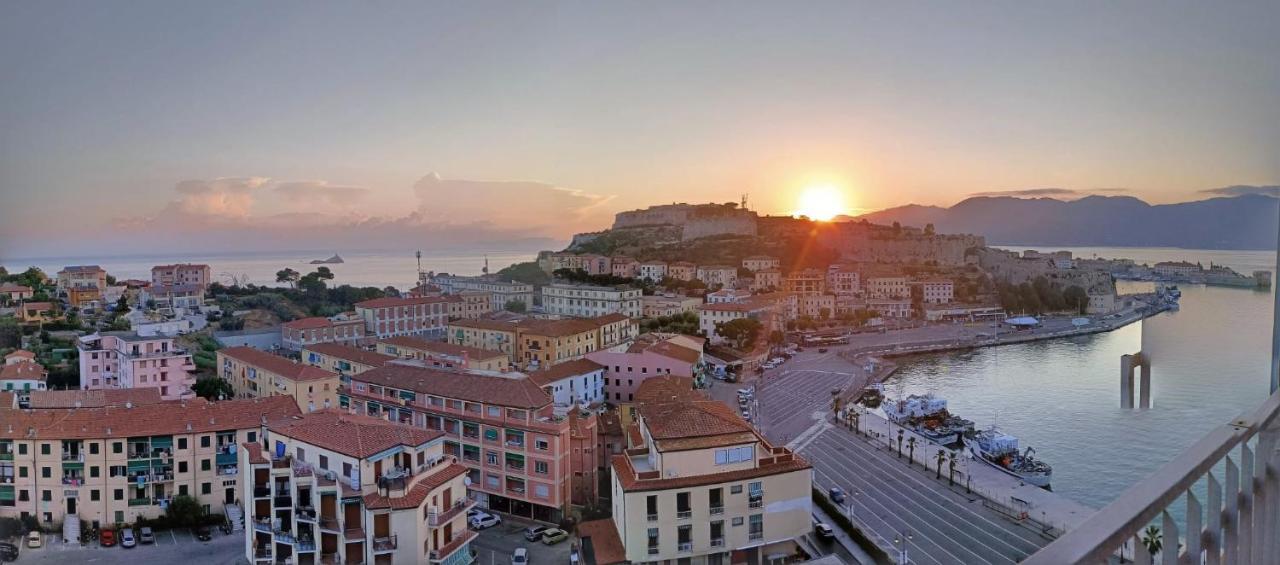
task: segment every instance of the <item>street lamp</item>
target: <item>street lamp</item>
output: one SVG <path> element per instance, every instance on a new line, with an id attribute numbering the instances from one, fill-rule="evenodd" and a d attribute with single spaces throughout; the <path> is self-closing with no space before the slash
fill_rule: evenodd
<path id="1" fill-rule="evenodd" d="M 901 533 L 895 536 L 893 542 L 895 546 L 899 547 L 899 556 L 898 563 L 904 565 L 909 564 L 910 562 L 908 554 L 909 543 L 913 538 L 913 534 L 908 530 L 905 534 Z"/>

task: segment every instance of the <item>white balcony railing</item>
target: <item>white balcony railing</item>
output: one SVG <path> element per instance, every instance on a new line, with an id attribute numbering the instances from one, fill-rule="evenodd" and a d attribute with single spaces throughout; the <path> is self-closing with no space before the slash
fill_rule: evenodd
<path id="1" fill-rule="evenodd" d="M 1212 430 L 1152 475 L 1122 493 L 1119 498 L 1023 562 L 1028 565 L 1053 565 L 1065 563 L 1102 563 L 1122 552 L 1123 558 L 1141 564 L 1153 560 L 1140 539 L 1143 530 L 1159 517 L 1163 544 L 1162 563 L 1280 563 L 1280 450 L 1280 393 L 1273 393 L 1260 407 Z M 1180 531 L 1169 510 L 1182 497 L 1186 507 L 1185 533 Z M 1204 504 L 1195 492 L 1202 490 L 1207 494 Z"/>

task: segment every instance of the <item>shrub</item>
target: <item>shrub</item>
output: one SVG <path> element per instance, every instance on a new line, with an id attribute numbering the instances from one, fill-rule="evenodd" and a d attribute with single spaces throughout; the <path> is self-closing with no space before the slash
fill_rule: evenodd
<path id="1" fill-rule="evenodd" d="M 816 487 L 812 488 L 812 498 L 825 512 L 837 526 L 847 534 L 870 556 L 879 564 L 887 564 L 893 562 L 882 548 L 877 545 L 860 529 L 853 525 L 844 512 L 828 499 L 829 498 Z"/>

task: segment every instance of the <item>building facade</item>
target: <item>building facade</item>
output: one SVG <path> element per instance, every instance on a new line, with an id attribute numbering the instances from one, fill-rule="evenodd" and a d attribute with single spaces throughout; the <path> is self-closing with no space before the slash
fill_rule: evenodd
<path id="1" fill-rule="evenodd" d="M 301 362 L 338 374 L 345 378 L 378 367 L 392 361 L 397 361 L 399 357 L 376 352 L 336 343 L 312 344 L 301 351 Z"/>
<path id="2" fill-rule="evenodd" d="M 618 313 L 631 317 L 640 317 L 642 312 L 641 305 L 642 290 L 627 286 L 613 287 L 559 283 L 547 285 L 542 288 L 542 304 L 545 312 L 556 315 L 582 317 L 590 317 Z"/>
<path id="3" fill-rule="evenodd" d="M 292 399 L 301 411 L 309 412 L 337 406 L 337 395 L 341 382 L 339 374 L 309 365 L 295 362 L 288 359 L 245 346 L 223 348 L 217 351 L 217 370 L 220 377 L 230 382 L 237 398 L 260 398 L 276 396 L 286 396 Z"/>
<path id="4" fill-rule="evenodd" d="M 210 266 L 203 264 L 174 264 L 172 265 L 162 265 L 154 266 L 151 270 L 151 282 L 153 287 L 160 286 L 194 285 L 199 287 L 201 295 L 207 290 L 212 281 Z"/>
<path id="5" fill-rule="evenodd" d="M 727 288 L 735 286 L 737 279 L 737 268 L 730 266 L 699 266 L 697 269 L 697 279 L 701 281 L 709 287 L 718 287 Z"/>
<path id="6" fill-rule="evenodd" d="M 75 287 L 96 287 L 100 293 L 106 290 L 107 284 L 106 280 L 107 272 L 98 265 L 81 265 L 79 266 L 68 266 L 56 273 L 57 290 L 64 293 Z"/>
<path id="7" fill-rule="evenodd" d="M 954 301 L 954 283 L 949 280 L 927 280 L 919 283 L 922 288 L 922 299 L 925 304 L 946 304 Z"/>
<path id="8" fill-rule="evenodd" d="M 510 356 L 503 352 L 483 349 L 407 336 L 380 339 L 376 346 L 378 353 L 422 362 L 428 366 L 439 368 L 450 368 L 493 371 L 501 371 L 510 368 Z"/>
<path id="9" fill-rule="evenodd" d="M 768 256 L 758 255 L 744 258 L 741 265 L 746 269 L 753 272 L 757 272 L 764 269 L 780 269 L 781 264 L 778 258 Z"/>
<path id="10" fill-rule="evenodd" d="M 534 287 L 528 284 L 514 281 L 502 281 L 490 276 L 462 276 L 442 274 L 430 277 L 430 282 L 439 287 L 447 294 L 456 294 L 465 291 L 479 291 L 491 293 L 490 304 L 494 311 L 503 310 L 508 303 L 519 302 L 531 307 L 533 305 Z"/>
<path id="11" fill-rule="evenodd" d="M 322 343 L 336 343 L 348 345 L 365 345 L 371 340 L 365 336 L 366 323 L 364 319 L 353 316 L 340 316 L 330 318 L 320 317 L 311 317 L 290 321 L 281 325 L 281 341 L 284 348 L 293 351 L 299 351 L 305 346 Z"/>
<path id="12" fill-rule="evenodd" d="M 393 297 L 381 298 L 355 303 L 356 316 L 364 321 L 366 333 L 380 339 L 395 336 L 409 335 L 424 336 L 441 336 L 448 326 L 450 298 L 445 297 L 427 296 L 400 298 Z"/>
<path id="13" fill-rule="evenodd" d="M 82 390 L 157 388 L 165 400 L 189 399 L 194 397 L 193 391 L 195 366 L 191 354 L 176 345 L 173 337 L 161 335 L 141 336 L 133 332 L 106 332 L 82 337 L 78 339 L 80 386 Z"/>
<path id="14" fill-rule="evenodd" d="M 639 264 L 638 278 L 652 282 L 660 282 L 667 274 L 667 263 L 660 261 L 646 261 Z"/>

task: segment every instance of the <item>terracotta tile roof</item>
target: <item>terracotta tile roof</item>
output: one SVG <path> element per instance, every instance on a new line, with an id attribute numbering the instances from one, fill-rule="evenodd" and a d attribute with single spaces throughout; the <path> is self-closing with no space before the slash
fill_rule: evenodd
<path id="1" fill-rule="evenodd" d="M 318 329 L 332 326 L 333 322 L 327 318 L 323 317 L 307 317 L 285 323 L 281 325 L 286 328 L 299 330 L 310 329 Z"/>
<path id="2" fill-rule="evenodd" d="M 620 313 L 612 313 L 588 319 L 594 322 L 598 325 L 602 326 L 607 324 L 630 320 L 630 317 Z"/>
<path id="3" fill-rule="evenodd" d="M 76 273 L 98 272 L 101 271 L 105 272 L 99 265 L 74 265 L 72 266 L 67 266 L 59 272 Z"/>
<path id="4" fill-rule="evenodd" d="M 16 358 L 33 359 L 36 357 L 35 353 L 27 350 L 22 349 L 18 349 L 4 356 L 4 358 L 6 361 L 12 358 Z"/>
<path id="5" fill-rule="evenodd" d="M 313 351 L 320 354 L 341 359 L 375 367 L 381 366 L 388 362 L 397 360 L 399 358 L 338 343 L 318 343 L 304 346 L 303 351 Z"/>
<path id="6" fill-rule="evenodd" d="M 640 479 L 626 455 L 613 455 L 611 462 L 612 469 L 623 490 L 627 492 L 639 492 L 683 488 L 739 481 L 811 469 L 811 465 L 801 457 L 788 452 L 776 461 L 752 468 L 726 472 L 668 478 Z"/>
<path id="7" fill-rule="evenodd" d="M 352 381 L 363 382 L 447 398 L 516 408 L 533 409 L 541 408 L 551 403 L 552 398 L 535 383 L 527 378 L 483 375 L 471 372 L 395 364 L 387 364 L 352 377 Z"/>
<path id="8" fill-rule="evenodd" d="M 0 368 L 0 380 L 34 380 L 43 381 L 46 377 L 46 372 L 44 367 L 38 363 L 30 361 L 23 361 L 15 363 L 8 363 Z"/>
<path id="9" fill-rule="evenodd" d="M 606 366 L 584 358 L 560 363 L 545 370 L 529 373 L 528 378 L 539 386 L 545 386 L 562 379 L 586 374 L 606 368 Z"/>
<path id="10" fill-rule="evenodd" d="M 667 340 L 655 344 L 647 349 L 647 351 L 684 362 L 692 364 L 697 363 L 702 356 L 701 351 L 682 346 Z"/>
<path id="11" fill-rule="evenodd" d="M 379 509 L 388 508 L 393 510 L 417 508 L 430 496 L 431 492 L 452 480 L 467 473 L 467 467 L 454 462 L 443 468 L 431 470 L 429 475 L 420 480 L 402 496 L 394 497 L 389 497 L 374 493 L 366 494 L 363 498 L 365 507 L 369 509 Z"/>
<path id="12" fill-rule="evenodd" d="M 729 435 L 744 433 L 754 433 L 753 428 L 724 403 L 710 400 L 673 402 L 652 402 L 640 405 L 638 409 L 651 438 L 657 442 L 698 437 Z"/>
<path id="13" fill-rule="evenodd" d="M 392 297 L 387 297 L 368 300 L 356 303 L 354 306 L 358 308 L 376 308 L 393 307 L 412 306 L 424 304 L 441 303 L 449 302 L 452 300 L 445 297 L 439 296 L 425 296 L 421 297 L 406 297 L 402 298 Z"/>
<path id="14" fill-rule="evenodd" d="M 449 323 L 450 327 L 456 327 L 487 330 L 494 330 L 510 332 L 515 332 L 518 326 L 516 321 L 500 320 L 495 320 L 481 318 L 477 319 L 465 319 L 450 321 Z"/>
<path id="15" fill-rule="evenodd" d="M 219 353 L 256 367 L 296 381 L 318 380 L 337 377 L 336 373 L 308 365 L 294 362 L 286 358 L 245 346 L 237 346 L 218 350 Z"/>
<path id="16" fill-rule="evenodd" d="M 97 408 L 30 410 L 0 409 L 0 421 L 10 424 L 0 428 L 0 438 L 15 439 L 30 437 L 41 439 L 88 439 L 209 432 L 258 428 L 264 417 L 269 424 L 298 414 L 299 410 L 293 398 L 284 395 L 261 398 L 228 400 L 212 403 L 200 398 L 184 401 L 167 401 L 128 408 L 118 406 Z"/>
<path id="17" fill-rule="evenodd" d="M 443 436 L 443 432 L 414 427 L 367 416 L 339 412 L 334 409 L 298 415 L 268 426 L 272 432 L 325 449 L 362 459 L 398 446 L 417 447 Z"/>
<path id="18" fill-rule="evenodd" d="M 380 343 L 406 348 L 441 354 L 461 357 L 465 355 L 471 359 L 491 359 L 497 357 L 504 357 L 508 355 L 500 351 L 479 348 L 429 340 L 423 338 L 411 336 L 398 336 L 380 340 Z"/>
<path id="19" fill-rule="evenodd" d="M 18 285 L 13 283 L 4 283 L 0 285 L 0 292 L 10 293 L 11 292 L 33 292 L 33 288 L 22 285 Z"/>
<path id="20" fill-rule="evenodd" d="M 248 453 L 248 459 L 251 464 L 265 464 L 270 462 L 268 458 L 263 455 L 261 444 L 250 442 L 241 443 L 242 448 Z"/>
<path id="21" fill-rule="evenodd" d="M 701 400 L 707 400 L 707 395 L 693 388 L 693 379 L 689 377 L 664 375 L 649 377 L 641 381 L 634 395 L 634 402 L 640 404 L 660 402 L 667 402 Z"/>
<path id="22" fill-rule="evenodd" d="M 564 337 L 598 330 L 601 324 L 589 319 L 574 319 L 551 320 L 529 319 L 522 321 L 518 324 L 522 332 L 540 336 L 555 337 Z"/>
<path id="23" fill-rule="evenodd" d="M 38 409 L 75 408 L 78 401 L 81 408 L 91 408 L 111 406 L 125 406 L 126 402 L 137 406 L 145 404 L 155 404 L 163 401 L 159 388 L 152 387 L 143 388 L 90 390 L 59 390 L 31 391 L 30 396 L 30 408 Z"/>
<path id="24" fill-rule="evenodd" d="M 610 565 L 626 563 L 625 548 L 622 543 L 615 523 L 611 517 L 579 523 L 576 532 L 581 541 L 582 553 L 585 565 Z"/>
<path id="25" fill-rule="evenodd" d="M 623 432 L 621 420 L 619 413 L 615 410 L 598 413 L 598 430 L 600 435 L 622 436 Z"/>

